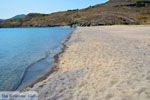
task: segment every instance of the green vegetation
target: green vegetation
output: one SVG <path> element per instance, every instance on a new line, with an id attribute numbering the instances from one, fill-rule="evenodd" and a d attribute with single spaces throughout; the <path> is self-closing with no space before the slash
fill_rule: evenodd
<path id="1" fill-rule="evenodd" d="M 150 1 L 148 0 L 135 0 L 136 2 L 130 4 L 122 5 L 116 5 L 115 7 L 125 6 L 132 7 L 144 7 L 150 5 Z"/>
<path id="2" fill-rule="evenodd" d="M 36 13 L 30 13 L 26 16 L 30 18 L 41 17 L 48 16 L 48 14 L 44 14 Z"/>
<path id="3" fill-rule="evenodd" d="M 150 25 L 150 14 L 148 15 L 144 15 L 136 16 L 136 19 L 140 21 L 142 23 L 140 24 L 149 23 Z"/>
<path id="4" fill-rule="evenodd" d="M 70 11 L 78 11 L 80 9 L 74 9 L 72 10 L 67 10 Z"/>
<path id="5" fill-rule="evenodd" d="M 77 14 L 72 17 L 74 18 L 81 18 L 81 15 L 79 14 Z"/>

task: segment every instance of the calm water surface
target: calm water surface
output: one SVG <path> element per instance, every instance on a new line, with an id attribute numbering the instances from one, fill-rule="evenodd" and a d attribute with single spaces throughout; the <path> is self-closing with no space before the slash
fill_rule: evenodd
<path id="1" fill-rule="evenodd" d="M 54 64 L 53 58 L 52 57 L 60 51 L 62 47 L 61 43 L 63 43 L 74 29 L 72 28 L 1 28 L 0 31 L 0 91 L 13 90 L 20 89 L 25 87 L 33 82 L 50 70 L 50 69 Z"/>

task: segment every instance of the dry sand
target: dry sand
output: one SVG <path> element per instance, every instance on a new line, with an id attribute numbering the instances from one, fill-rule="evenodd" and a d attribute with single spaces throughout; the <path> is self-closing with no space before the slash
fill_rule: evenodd
<path id="1" fill-rule="evenodd" d="M 150 26 L 122 26 L 116 25 L 114 26 L 87 27 L 78 27 L 72 35 L 70 39 L 66 44 L 67 48 L 65 52 L 60 57 L 60 61 L 58 65 L 58 71 L 53 73 L 45 80 L 36 84 L 33 88 L 28 88 L 25 90 L 33 90 L 38 91 L 39 95 L 39 100 L 150 100 Z"/>

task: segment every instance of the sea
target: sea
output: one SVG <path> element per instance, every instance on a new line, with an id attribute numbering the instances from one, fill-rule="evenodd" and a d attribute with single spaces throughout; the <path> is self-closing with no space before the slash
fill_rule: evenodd
<path id="1" fill-rule="evenodd" d="M 51 28 L 47 27 L 49 28 L 0 28 L 0 91 L 13 91 L 20 90 L 26 87 L 31 84 L 50 71 L 51 69 L 55 64 L 55 62 L 53 56 L 62 51 L 63 46 L 62 44 L 74 30 L 74 28 L 65 28 L 59 27 Z"/>

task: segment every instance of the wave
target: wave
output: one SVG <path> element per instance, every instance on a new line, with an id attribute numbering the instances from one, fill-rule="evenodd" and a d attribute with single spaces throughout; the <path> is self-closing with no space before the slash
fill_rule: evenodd
<path id="1" fill-rule="evenodd" d="M 50 57 L 51 54 L 54 54 L 50 51 L 46 51 L 45 54 L 46 55 L 42 58 L 32 63 L 28 66 L 27 66 L 21 76 L 21 78 L 18 84 L 15 86 L 14 87 L 12 90 L 13 91 L 17 90 L 23 82 L 24 79 L 29 69 L 36 64 L 42 61 L 48 59 L 46 58 Z"/>

